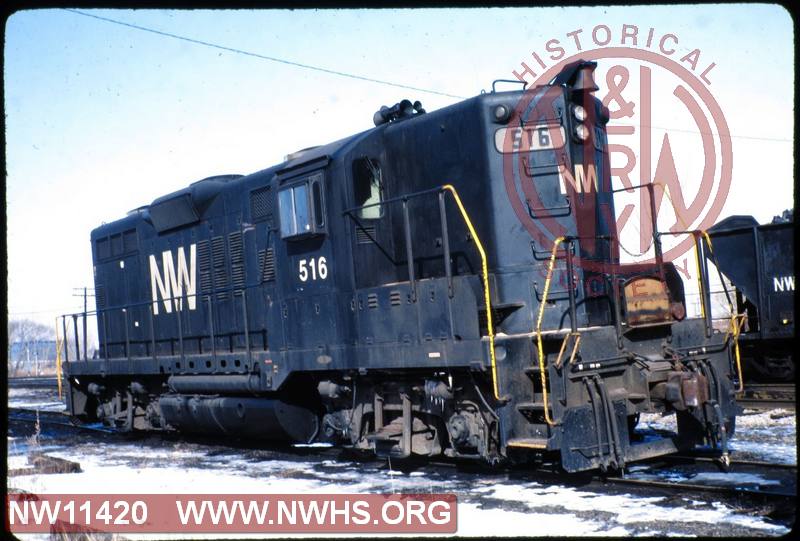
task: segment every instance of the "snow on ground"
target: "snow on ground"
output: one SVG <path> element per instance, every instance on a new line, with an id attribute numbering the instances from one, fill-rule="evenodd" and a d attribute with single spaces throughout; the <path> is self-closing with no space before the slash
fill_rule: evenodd
<path id="1" fill-rule="evenodd" d="M 405 473 L 387 469 L 378 463 L 365 464 L 291 456 L 276 457 L 270 451 L 233 449 L 221 446 L 182 442 L 174 443 L 150 437 L 142 442 L 116 444 L 108 448 L 88 440 L 50 450 L 50 455 L 80 462 L 83 472 L 78 474 L 34 475 L 10 478 L 10 486 L 36 493 L 237 493 L 268 494 L 393 493 L 404 492 L 433 493 L 452 492 L 458 495 L 459 535 L 483 536 L 599 536 L 692 534 L 709 535 L 784 535 L 789 529 L 713 500 L 699 501 L 682 498 L 648 497 L 626 493 L 600 492 L 563 485 L 547 485 L 502 473 L 471 474 L 449 469 Z M 23 467 L 29 444 L 25 438 L 9 440 L 9 467 Z M 126 538 L 145 539 L 147 535 L 124 534 Z"/>
<path id="2" fill-rule="evenodd" d="M 757 489 L 765 487 L 779 487 L 783 484 L 780 479 L 768 478 L 754 473 L 729 472 L 725 473 L 720 471 L 706 472 L 681 471 L 674 469 L 651 471 L 648 465 L 635 464 L 628 467 L 626 471 L 629 478 L 679 483 L 703 484 L 720 486 L 727 485 L 735 487 Z"/>
<path id="3" fill-rule="evenodd" d="M 66 407 L 64 400 L 60 400 L 56 390 L 36 388 L 8 388 L 8 408 L 18 408 L 37 409 L 43 411 L 64 411 Z"/>
<path id="4" fill-rule="evenodd" d="M 797 464 L 796 415 L 794 411 L 779 409 L 765 411 L 745 409 L 736 419 L 736 428 L 735 433 L 729 444 L 732 459 L 767 461 L 785 464 Z M 675 415 L 662 417 L 657 414 L 643 414 L 640 419 L 639 428 L 676 431 Z"/>
<path id="5" fill-rule="evenodd" d="M 682 535 L 741 536 L 781 536 L 790 530 L 765 518 L 718 501 L 715 497 L 645 496 L 607 487 L 601 491 L 573 484 L 544 484 L 515 472 L 469 473 L 450 468 L 421 468 L 408 472 L 377 462 L 364 463 L 315 455 L 326 450 L 297 448 L 294 454 L 278 450 L 244 449 L 206 443 L 176 442 L 154 436 L 131 441 L 95 441 L 93 434 L 60 441 L 41 434 L 38 442 L 24 437 L 7 437 L 8 468 L 26 468 L 28 452 L 34 447 L 51 455 L 79 462 L 83 471 L 76 474 L 34 475 L 8 478 L 9 486 L 35 493 L 250 493 L 254 494 L 357 493 L 455 493 L 458 497 L 458 535 L 481 536 L 659 536 Z M 734 457 L 796 464 L 795 412 L 775 410 L 764 412 L 747 411 L 737 419 L 737 432 L 731 443 Z M 63 404 L 37 390 L 9 389 L 9 407 L 31 407 L 35 404 L 46 404 L 48 409 L 63 409 Z M 764 482 L 753 474 L 700 473 L 691 479 L 717 483 L 728 481 L 739 484 Z M 674 417 L 642 416 L 640 428 L 674 429 Z M 126 539 L 181 538 L 181 534 L 123 535 Z M 633 475 L 648 475 L 639 464 L 629 467 Z M 19 536 L 27 541 L 47 540 L 47 536 Z M 686 475 L 677 472 L 674 481 L 686 481 Z M 193 534 L 191 538 L 218 538 Z"/>

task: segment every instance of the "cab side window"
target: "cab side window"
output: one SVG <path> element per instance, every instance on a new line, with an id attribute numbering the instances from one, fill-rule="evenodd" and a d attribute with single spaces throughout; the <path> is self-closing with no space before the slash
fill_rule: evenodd
<path id="1" fill-rule="evenodd" d="M 325 220 L 322 187 L 323 174 L 319 172 L 304 179 L 299 183 L 292 184 L 281 189 L 278 193 L 278 199 L 280 218 L 280 229 L 282 238 L 290 238 L 324 233 Z"/>
<path id="2" fill-rule="evenodd" d="M 281 221 L 281 236 L 285 238 L 307 233 L 311 231 L 311 225 L 308 219 L 308 193 L 306 184 L 301 184 L 294 187 L 284 189 L 279 192 L 279 206 Z"/>
<path id="3" fill-rule="evenodd" d="M 366 206 L 366 208 L 360 208 L 357 213 L 358 217 L 364 219 L 376 219 L 382 217 L 383 213 L 383 205 L 377 204 L 382 202 L 384 197 L 384 191 L 382 175 L 379 161 L 365 157 L 353 161 L 353 188 L 356 207 L 362 207 Z"/>

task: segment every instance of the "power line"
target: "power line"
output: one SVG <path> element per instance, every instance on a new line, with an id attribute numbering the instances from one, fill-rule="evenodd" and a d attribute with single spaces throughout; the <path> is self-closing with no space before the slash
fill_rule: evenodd
<path id="1" fill-rule="evenodd" d="M 138 30 L 176 39 L 195 44 L 274 62 L 343 77 L 410 90 L 459 99 L 463 99 L 466 97 L 443 92 L 393 82 L 311 65 L 234 48 L 150 28 L 73 9 L 61 8 L 65 11 Z"/>
<path id="2" fill-rule="evenodd" d="M 466 97 L 439 91 L 397 83 L 302 63 L 225 46 L 147 27 L 73 9 L 62 8 L 64 11 L 118 25 L 150 33 L 216 49 L 301 68 L 367 82 L 459 99 L 465 99 Z M 734 138 L 778 142 L 793 143 L 792 139 L 730 134 L 729 138 Z M 700 134 L 707 133 L 702 131 L 655 126 L 645 126 L 638 124 L 628 124 L 620 122 L 616 125 L 648 127 L 660 130 Z M 707 132 L 712 135 L 721 136 L 712 132 Z"/>
<path id="3" fill-rule="evenodd" d="M 717 136 L 720 138 L 724 138 L 720 133 L 686 129 L 649 125 L 612 121 L 608 127 L 615 126 L 650 128 L 664 131 L 668 131 Z M 790 139 L 758 136 L 738 135 L 730 134 L 726 137 L 733 138 L 768 141 L 773 142 L 782 142 L 793 143 L 794 141 Z"/>

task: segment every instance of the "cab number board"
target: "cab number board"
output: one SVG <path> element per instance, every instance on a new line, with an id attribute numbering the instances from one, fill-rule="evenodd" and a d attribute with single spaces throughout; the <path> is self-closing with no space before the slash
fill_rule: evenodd
<path id="1" fill-rule="evenodd" d="M 328 275 L 328 270 L 326 258 L 323 256 L 318 258 L 302 259 L 299 261 L 298 276 L 301 282 L 306 282 L 310 280 L 314 281 L 318 280 L 325 280 Z"/>
<path id="2" fill-rule="evenodd" d="M 512 153 L 541 150 L 551 150 L 563 147 L 565 142 L 565 131 L 562 125 L 556 124 L 540 124 L 535 126 L 511 127 L 499 128 L 495 133 L 495 145 L 498 152 L 505 153 Z"/>

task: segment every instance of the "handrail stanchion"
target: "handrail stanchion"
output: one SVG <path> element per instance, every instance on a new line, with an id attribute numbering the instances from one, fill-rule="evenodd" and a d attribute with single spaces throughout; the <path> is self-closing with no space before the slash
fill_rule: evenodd
<path id="1" fill-rule="evenodd" d="M 68 336 L 66 322 L 66 316 L 62 315 L 61 317 L 62 323 L 62 327 L 65 345 L 64 349 L 65 355 L 65 362 L 69 363 L 68 346 Z"/>
<path id="2" fill-rule="evenodd" d="M 154 320 L 153 305 L 149 303 L 148 307 L 149 319 L 149 327 L 151 339 L 152 357 L 154 361 L 157 360 L 156 343 L 155 333 L 154 328 Z"/>
<path id="3" fill-rule="evenodd" d="M 88 340 L 87 335 L 88 337 L 87 322 L 87 314 L 86 309 L 84 309 L 82 318 L 83 318 L 82 322 L 83 332 L 83 340 L 84 360 L 88 360 Z"/>
<path id="4" fill-rule="evenodd" d="M 655 260 L 659 270 L 659 275 L 663 281 L 665 278 L 665 273 L 663 263 L 663 251 L 659 231 L 658 233 L 657 211 L 655 202 L 654 183 L 651 182 L 645 185 L 648 192 L 649 205 L 651 216 L 651 224 L 653 235 L 653 241 Z"/>
<path id="5" fill-rule="evenodd" d="M 410 222 L 408 208 L 408 201 L 405 197 L 402 202 L 403 216 L 405 237 L 406 249 L 406 254 L 408 262 L 408 271 L 411 290 L 412 302 L 417 300 L 414 267 L 413 253 Z"/>
<path id="6" fill-rule="evenodd" d="M 129 321 L 127 308 L 123 308 L 122 311 L 124 315 L 125 337 L 125 355 L 126 359 L 130 360 L 130 346 L 129 325 Z"/>
<path id="7" fill-rule="evenodd" d="M 439 209 L 441 225 L 444 262 L 446 276 L 448 287 L 448 295 L 452 298 L 454 294 L 449 240 L 449 235 L 445 204 L 445 193 L 441 191 L 438 195 Z"/>
<path id="8" fill-rule="evenodd" d="M 78 332 L 78 318 L 77 314 L 73 314 L 72 317 L 73 319 L 74 335 L 76 346 L 76 359 L 80 362 L 80 342 Z"/>
<path id="9" fill-rule="evenodd" d="M 698 291 L 701 307 L 701 316 L 704 322 L 706 338 L 711 337 L 711 312 L 709 304 L 710 297 L 706 297 L 705 286 L 707 278 L 702 260 L 703 256 L 702 249 L 702 237 L 698 231 L 690 231 L 694 239 L 695 249 L 695 255 L 697 271 Z"/>
<path id="10" fill-rule="evenodd" d="M 246 299 L 246 294 L 244 290 L 241 290 L 243 316 L 244 328 L 245 339 L 246 345 L 246 350 L 248 363 L 251 363 L 252 359 L 251 354 L 251 350 L 249 336 L 249 324 L 247 308 Z"/>
<path id="11" fill-rule="evenodd" d="M 184 348 L 183 341 L 182 320 L 181 315 L 182 311 L 176 308 L 175 311 L 177 322 L 178 336 L 179 342 L 179 346 L 181 361 L 184 362 Z M 175 308 L 174 303 L 172 308 Z"/>
<path id="12" fill-rule="evenodd" d="M 616 275 L 612 275 L 612 289 L 614 297 L 615 325 L 615 329 L 617 336 L 617 342 L 619 350 L 623 348 L 622 321 L 621 298 L 621 289 L 620 287 L 621 279 L 617 278 Z"/>
<path id="13" fill-rule="evenodd" d="M 212 346 L 212 355 L 215 363 L 217 359 L 216 346 L 216 341 L 214 329 L 213 307 L 212 296 L 207 294 L 206 299 L 208 301 L 209 311 L 208 310 L 209 318 L 209 327 Z"/>
<path id="14" fill-rule="evenodd" d="M 710 337 L 713 329 L 712 322 L 713 311 L 711 303 L 710 285 L 710 281 L 708 265 L 708 261 L 705 255 L 706 251 L 702 241 L 702 237 L 701 235 L 700 242 L 703 249 L 703 254 L 701 258 L 703 277 L 703 292 L 705 299 L 705 304 L 707 308 L 706 321 L 707 337 Z"/>
<path id="15" fill-rule="evenodd" d="M 110 353 L 108 347 L 108 336 L 107 327 L 106 314 L 106 310 L 103 310 L 102 313 L 103 335 L 104 349 L 104 356 L 106 359 L 110 358 Z"/>
<path id="16" fill-rule="evenodd" d="M 566 249 L 566 261 L 567 283 L 569 302 L 569 307 L 571 323 L 571 333 L 577 333 L 577 315 L 573 273 L 573 265 L 571 249 L 573 245 L 568 239 L 565 245 Z"/>

